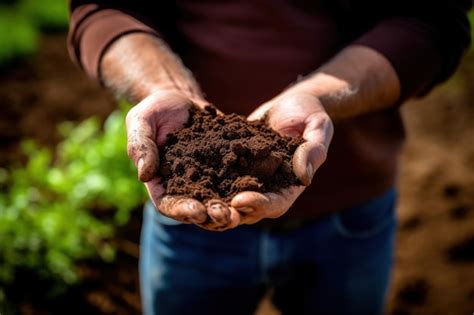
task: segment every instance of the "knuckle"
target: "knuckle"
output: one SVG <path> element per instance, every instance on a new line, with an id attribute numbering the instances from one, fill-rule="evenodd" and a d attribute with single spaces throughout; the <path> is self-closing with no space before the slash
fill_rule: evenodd
<path id="1" fill-rule="evenodd" d="M 321 160 L 321 163 L 325 162 L 327 158 L 327 151 L 325 147 L 321 145 L 320 144 L 317 148 L 317 157 L 320 162 Z"/>
<path id="2" fill-rule="evenodd" d="M 310 108 L 316 106 L 315 100 L 318 99 L 314 96 L 306 93 L 293 93 L 286 96 L 286 97 L 282 99 L 282 103 L 287 106 L 293 108 Z"/>
<path id="3" fill-rule="evenodd" d="M 130 141 L 127 145 L 127 153 L 129 157 L 133 159 L 136 155 L 137 151 L 137 147 L 135 143 L 130 143 Z"/>
<path id="4" fill-rule="evenodd" d="M 138 105 L 130 109 L 126 115 L 125 120 L 127 124 L 129 124 L 137 118 L 138 114 Z"/>

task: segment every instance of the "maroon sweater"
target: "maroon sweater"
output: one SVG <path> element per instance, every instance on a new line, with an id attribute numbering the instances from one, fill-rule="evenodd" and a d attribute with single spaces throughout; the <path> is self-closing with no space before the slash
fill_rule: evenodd
<path id="1" fill-rule="evenodd" d="M 345 46 L 354 43 L 370 47 L 381 53 L 391 62 L 401 82 L 402 99 L 422 95 L 452 74 L 470 41 L 470 29 L 466 14 L 471 4 L 470 0 L 423 1 L 327 0 L 312 1 L 294 0 L 206 0 L 150 1 L 142 0 L 84 1 L 72 0 L 69 45 L 72 58 L 92 77 L 99 77 L 99 63 L 104 52 L 111 43 L 122 35 L 133 32 L 147 32 L 163 38 L 181 57 L 188 68 L 193 72 L 209 101 L 217 105 L 222 111 L 247 115 L 259 105 L 278 94 L 299 77 L 315 70 Z M 293 216 L 310 216 L 340 210 L 372 198 L 394 185 L 398 158 L 404 136 L 398 106 L 389 109 L 360 116 L 337 123 L 326 163 L 318 170 L 313 181 L 288 213 Z"/>

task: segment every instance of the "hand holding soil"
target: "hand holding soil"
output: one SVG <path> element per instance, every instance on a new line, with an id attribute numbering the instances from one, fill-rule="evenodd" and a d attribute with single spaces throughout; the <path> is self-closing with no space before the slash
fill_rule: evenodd
<path id="1" fill-rule="evenodd" d="M 160 210 L 166 215 L 176 218 L 177 212 L 170 213 L 167 209 L 178 206 L 179 198 L 186 200 L 193 199 L 203 203 L 207 209 L 207 216 L 196 218 L 179 217 L 183 220 L 198 224 L 208 229 L 224 229 L 233 224 L 241 224 L 265 217 L 275 217 L 281 215 L 281 211 L 276 211 L 272 208 L 264 208 L 270 212 L 258 211 L 255 207 L 257 202 L 264 203 L 266 198 L 260 193 L 277 192 L 284 188 L 300 186 L 301 182 L 293 173 L 291 159 L 297 147 L 304 141 L 300 138 L 281 137 L 262 121 L 249 122 L 243 117 L 235 114 L 227 115 L 218 115 L 213 107 L 207 107 L 202 111 L 194 108 L 190 110 L 190 119 L 184 128 L 169 135 L 165 145 L 160 148 L 161 156 L 158 176 L 164 180 L 163 184 L 166 189 L 166 195 L 159 206 Z M 247 192 L 251 195 L 238 197 L 245 203 L 238 208 L 231 207 L 234 197 L 243 192 Z"/>
<path id="2" fill-rule="evenodd" d="M 265 117 L 268 125 L 275 131 L 284 136 L 301 136 L 305 142 L 299 146 L 294 154 L 293 161 L 293 166 L 295 174 L 302 182 L 305 186 L 309 185 L 316 171 L 325 161 L 329 147 L 333 134 L 333 125 L 331 120 L 318 98 L 310 94 L 301 92 L 293 92 L 289 90 L 262 105 L 249 115 L 248 120 L 252 121 L 261 119 Z"/>
<path id="3" fill-rule="evenodd" d="M 189 118 L 189 109 L 194 106 L 203 106 L 207 103 L 202 100 L 192 100 L 179 92 L 171 91 L 166 92 L 158 92 L 147 97 L 129 111 L 126 118 L 128 149 L 127 147 L 129 157 L 133 160 L 138 172 L 139 179 L 144 182 L 150 197 L 155 204 L 165 192 L 164 188 L 159 177 L 157 177 L 157 172 L 159 165 L 159 157 L 158 146 L 165 144 L 167 135 L 183 127 Z"/>
<path id="4" fill-rule="evenodd" d="M 264 118 L 271 129 L 284 136 L 301 136 L 304 142 L 298 146 L 292 157 L 292 165 L 294 173 L 305 186 L 293 186 L 282 189 L 278 192 L 259 193 L 255 192 L 242 192 L 233 198 L 231 205 L 236 208 L 247 207 L 256 210 L 243 218 L 244 223 L 251 224 L 257 222 L 263 218 L 275 218 L 284 214 L 291 206 L 310 183 L 317 169 L 324 163 L 333 134 L 333 123 L 318 99 L 312 95 L 304 93 L 293 93 L 289 90 L 259 107 L 247 119 L 252 121 Z"/>
<path id="5" fill-rule="evenodd" d="M 207 107 L 203 112 L 194 106 L 192 101 L 180 95 L 159 94 L 150 96 L 131 110 L 127 118 L 129 145 L 129 154 L 137 166 L 140 179 L 145 182 L 150 196 L 161 213 L 184 223 L 194 223 L 206 229 L 222 231 L 243 224 L 252 224 L 264 218 L 275 218 L 284 214 L 305 188 L 301 184 L 309 185 L 314 172 L 324 161 L 332 132 L 332 124 L 316 98 L 303 96 L 289 97 L 266 104 L 249 117 L 255 121 L 249 122 L 237 115 L 218 115 L 213 107 Z M 266 123 L 261 119 L 266 115 Z M 158 156 L 158 146 L 161 152 Z M 296 136 L 291 138 L 286 135 Z"/>

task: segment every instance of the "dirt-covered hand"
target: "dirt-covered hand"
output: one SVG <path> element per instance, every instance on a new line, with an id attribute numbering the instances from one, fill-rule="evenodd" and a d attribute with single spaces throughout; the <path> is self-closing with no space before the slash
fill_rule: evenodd
<path id="1" fill-rule="evenodd" d="M 177 196 L 163 196 L 165 192 L 161 178 L 157 176 L 159 164 L 159 156 L 158 147 L 165 143 L 167 135 L 183 127 L 188 120 L 190 106 L 196 106 L 201 108 L 209 104 L 201 99 L 191 99 L 182 93 L 171 91 L 159 91 L 147 97 L 129 111 L 126 118 L 129 157 L 133 160 L 138 170 L 138 178 L 144 182 L 151 200 L 162 214 L 184 223 L 193 223 L 211 230 L 220 230 L 235 227 L 238 223 L 237 217 L 238 213 L 220 201 L 211 201 L 204 204 L 194 199 Z"/>
<path id="2" fill-rule="evenodd" d="M 188 98 L 178 93 L 168 92 L 157 92 L 147 97 L 131 109 L 127 114 L 126 120 L 128 143 L 128 155 L 134 162 L 138 170 L 138 176 L 141 181 L 148 182 L 155 178 L 159 164 L 158 146 L 165 142 L 167 134 L 183 127 L 189 117 L 189 109 L 194 103 Z"/>
<path id="3" fill-rule="evenodd" d="M 316 171 L 325 160 L 333 133 L 333 123 L 317 97 L 304 93 L 295 93 L 287 92 L 264 104 L 255 110 L 247 119 L 256 120 L 265 117 L 270 127 L 282 135 L 295 136 L 302 136 L 305 141 L 296 150 L 292 159 L 292 165 L 296 176 L 300 179 L 304 186 L 292 186 L 277 193 L 241 192 L 231 200 L 231 206 L 241 213 L 240 224 L 252 224 L 264 218 L 277 218 L 286 212 L 310 183 Z"/>

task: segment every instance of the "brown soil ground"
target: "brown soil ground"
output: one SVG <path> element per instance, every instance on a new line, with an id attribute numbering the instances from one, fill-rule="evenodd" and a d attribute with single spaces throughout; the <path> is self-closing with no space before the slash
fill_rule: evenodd
<path id="1" fill-rule="evenodd" d="M 465 77 L 465 81 L 460 81 L 459 77 L 446 86 L 436 90 L 422 101 L 412 102 L 404 106 L 403 112 L 407 126 L 408 140 L 402 159 L 402 165 L 398 184 L 400 195 L 398 210 L 400 221 L 394 274 L 389 298 L 388 315 L 414 314 L 471 314 L 474 310 L 474 224 L 474 122 L 474 88 L 463 82 L 471 82 L 474 71 L 466 71 L 469 64 L 465 63 L 461 72 Z M 0 167 L 18 162 L 18 140 L 24 137 L 34 137 L 46 144 L 53 145 L 57 140 L 55 125 L 62 120 L 79 120 L 93 114 L 105 117 L 114 107 L 112 98 L 84 76 L 70 62 L 66 53 L 64 36 L 49 36 L 44 39 L 39 54 L 28 63 L 0 73 Z M 87 281 L 65 300 L 55 303 L 59 309 L 63 304 L 62 314 L 65 314 L 106 314 L 140 314 L 137 267 L 138 259 L 138 237 L 141 215 L 139 210 L 130 223 L 120 231 L 116 241 L 119 246 L 118 260 L 112 265 L 87 264 L 81 265 L 81 271 Z M 22 314 L 51 314 L 50 306 L 26 302 L 19 305 Z M 257 315 L 274 315 L 279 313 L 265 299 Z"/>
<path id="2" fill-rule="evenodd" d="M 54 144 L 58 139 L 56 124 L 65 120 L 81 120 L 94 114 L 105 117 L 114 109 L 113 98 L 100 89 L 98 85 L 87 78 L 78 69 L 68 58 L 65 45 L 65 40 L 63 36 L 51 36 L 43 39 L 38 54 L 24 64 L 15 65 L 0 71 L 0 167 L 13 162 L 19 157 L 18 141 L 23 138 L 34 138 L 45 144 Z"/>

